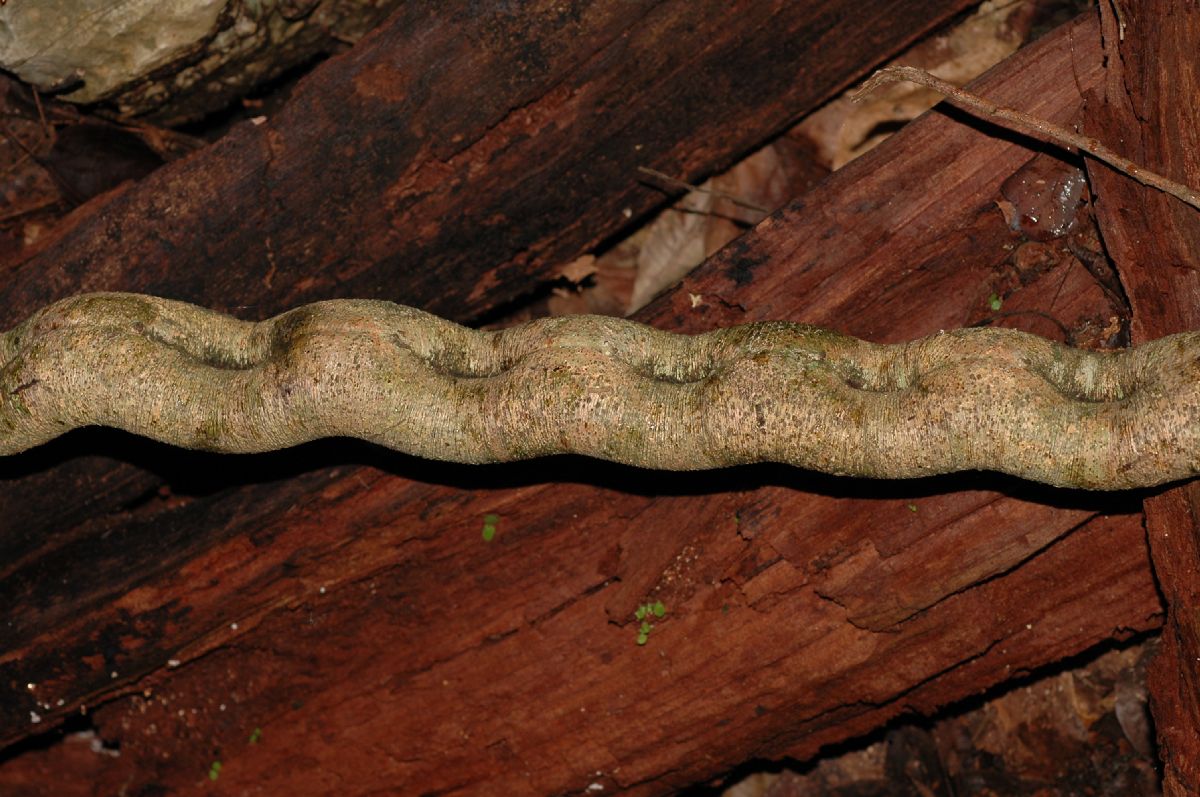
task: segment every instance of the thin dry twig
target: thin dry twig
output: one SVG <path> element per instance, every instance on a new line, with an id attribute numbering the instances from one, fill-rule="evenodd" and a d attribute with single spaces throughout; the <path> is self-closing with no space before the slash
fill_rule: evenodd
<path id="1" fill-rule="evenodd" d="M 999 106 L 992 102 L 940 79 L 919 68 L 901 66 L 890 66 L 876 72 L 863 86 L 850 96 L 856 103 L 880 85 L 900 81 L 909 81 L 929 88 L 943 95 L 951 104 L 989 120 L 999 120 L 1009 127 L 1029 134 L 1040 140 L 1080 150 L 1103 162 L 1143 184 L 1173 196 L 1195 208 L 1200 209 L 1200 191 L 1169 179 L 1147 169 L 1120 155 L 1098 140 L 1050 123 L 1024 112 Z"/>
<path id="2" fill-rule="evenodd" d="M 52 135 L 45 113 L 43 105 L 40 98 L 40 94 L 37 88 L 31 86 L 31 91 L 44 137 L 50 139 Z"/>
<path id="3" fill-rule="evenodd" d="M 637 171 L 642 174 L 649 176 L 671 187 L 709 194 L 715 197 L 727 200 L 741 207 L 761 213 L 765 216 L 770 214 L 773 210 L 761 206 L 732 194 L 716 189 L 712 189 L 699 186 L 678 179 L 652 168 L 638 166 Z"/>
<path id="4" fill-rule="evenodd" d="M 32 149 L 24 142 L 2 122 L 0 122 L 0 137 L 10 142 L 24 153 L 2 170 L 0 170 L 0 177 L 7 177 L 29 160 L 37 158 Z"/>

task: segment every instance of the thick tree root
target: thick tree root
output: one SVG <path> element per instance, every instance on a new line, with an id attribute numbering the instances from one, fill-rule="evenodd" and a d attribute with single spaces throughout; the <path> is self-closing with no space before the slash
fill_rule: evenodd
<path id="1" fill-rule="evenodd" d="M 1088 353 L 1009 329 L 955 330 L 901 345 L 877 345 L 809 326 L 780 322 L 758 323 L 691 336 L 667 333 L 623 320 L 599 317 L 551 318 L 498 332 L 476 332 L 408 307 L 383 302 L 346 300 L 310 304 L 261 323 L 246 322 L 176 301 L 129 294 L 91 294 L 60 300 L 0 337 L 0 455 L 14 454 L 84 425 L 109 425 L 179 446 L 227 452 L 271 451 L 325 436 L 353 436 L 422 457 L 468 463 L 496 462 L 570 452 L 656 469 L 702 469 L 759 461 L 780 462 L 834 474 L 903 478 L 971 469 L 995 470 L 1054 485 L 1101 489 L 1143 487 L 1194 476 L 1200 468 L 1200 333 L 1178 334 L 1123 353 Z"/>

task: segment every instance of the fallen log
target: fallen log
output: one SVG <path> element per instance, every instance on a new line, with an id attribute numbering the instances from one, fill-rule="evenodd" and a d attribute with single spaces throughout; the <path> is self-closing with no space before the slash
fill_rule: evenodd
<path id="1" fill-rule="evenodd" d="M 637 167 L 648 166 L 693 179 L 714 172 L 843 88 L 869 62 L 893 52 L 966 6 L 966 0 L 909 0 L 883 10 L 841 0 L 778 5 L 653 0 L 523 4 L 518 14 L 502 4 L 486 12 L 464 0 L 454 3 L 410 3 L 349 53 L 325 63 L 297 86 L 284 110 L 261 124 L 242 124 L 214 145 L 81 208 L 0 279 L 0 327 L 8 328 L 43 304 L 86 290 L 137 290 L 193 302 L 248 318 L 265 318 L 303 302 L 338 297 L 394 299 L 463 321 L 493 310 L 555 275 L 555 269 L 662 203 L 662 193 L 637 183 Z M 120 457 L 86 433 L 0 466 L 0 504 L 6 508 L 0 550 L 9 563 L 37 557 L 37 549 L 121 531 L 132 516 L 154 512 L 165 481 L 182 479 L 204 495 L 254 476 L 223 465 L 210 480 L 176 472 L 179 462 L 139 444 L 123 446 Z"/>
<path id="2" fill-rule="evenodd" d="M 1123 12 L 1119 18 L 1106 6 L 1104 37 L 1109 66 L 1105 82 L 1089 96 L 1088 135 L 1119 143 L 1124 155 L 1185 185 L 1200 186 L 1200 109 L 1195 106 L 1194 88 L 1200 80 L 1195 54 L 1200 44 L 1200 10 L 1190 4 L 1157 0 Z M 1146 524 L 1156 577 L 1169 607 L 1161 649 L 1148 671 L 1154 717 L 1164 766 L 1163 793 L 1175 797 L 1200 793 L 1200 523 L 1200 486 L 1190 483 L 1150 496 L 1145 504 Z M 1105 245 L 1115 263 L 1132 306 L 1134 340 L 1150 340 L 1178 330 L 1200 328 L 1200 284 L 1195 277 L 1200 260 L 1200 213 L 1179 201 L 1146 188 L 1100 164 L 1089 162 L 1088 167 L 1096 191 L 1098 216 Z"/>
<path id="3" fill-rule="evenodd" d="M 437 466 L 347 443 L 237 461 L 178 453 L 175 466 L 254 472 L 257 482 L 205 498 L 161 496 L 104 540 L 77 537 L 9 569 L 1 585 L 12 647 L 0 660 L 11 713 L 0 726 L 28 733 L 29 711 L 54 719 L 86 702 L 100 737 L 121 744 L 121 756 L 87 774 L 97 784 L 133 783 L 197 794 L 219 759 L 222 785 L 304 793 L 404 790 L 553 793 L 622 788 L 650 795 L 708 778 L 749 757 L 804 756 L 912 710 L 926 712 L 1100 643 L 1157 627 L 1160 612 L 1140 529 L 1139 497 L 1051 491 L 983 475 L 892 483 L 846 481 L 764 466 L 701 475 L 655 476 L 581 460 L 536 462 L 499 471 Z M 1031 253 L 991 202 L 997 189 L 1031 154 L 949 115 L 930 114 L 725 251 L 641 317 L 681 332 L 761 318 L 799 318 L 885 342 L 994 319 L 991 296 L 1002 296 L 1008 320 L 1053 318 L 1070 330 L 1122 313 L 1082 265 L 1047 244 Z M 977 88 L 998 100 L 1065 123 L 1101 74 L 1095 24 L 1072 23 L 1011 59 Z M 58 762 L 53 751 L 13 758 L 0 768 L 0 783 Z M 639 647 L 635 609 L 661 600 L 666 614 Z M 44 572 L 73 586 L 58 590 Z"/>
<path id="4" fill-rule="evenodd" d="M 869 63 L 887 56 L 970 4 L 964 0 L 908 0 L 887 9 L 834 0 L 810 4 L 658 0 L 527 3 L 519 10 L 458 3 L 408 3 L 354 48 L 305 77 L 280 112 L 258 124 L 240 124 L 213 146 L 89 206 L 6 277 L 0 298 L 0 326 L 7 328 L 37 307 L 77 291 L 138 289 L 262 319 L 317 296 L 395 299 L 457 320 L 470 319 L 510 300 L 661 203 L 662 195 L 636 181 L 639 165 L 691 180 L 719 170 L 843 88 Z"/>

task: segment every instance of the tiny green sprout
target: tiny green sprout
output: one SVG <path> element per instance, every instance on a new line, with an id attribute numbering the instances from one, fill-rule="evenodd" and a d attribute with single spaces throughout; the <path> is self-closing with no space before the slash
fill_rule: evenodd
<path id="1" fill-rule="evenodd" d="M 485 542 L 489 542 L 494 539 L 497 529 L 497 525 L 499 521 L 499 515 L 492 513 L 484 515 L 484 523 L 482 531 L 482 537 Z"/>
<path id="2" fill-rule="evenodd" d="M 252 732 L 249 737 L 248 743 L 252 745 L 257 743 L 261 739 L 262 733 L 261 728 L 255 728 Z"/>
<path id="3" fill-rule="evenodd" d="M 1002 301 L 996 293 L 992 293 L 988 299 L 989 306 L 994 311 L 1000 310 L 1002 305 Z"/>
<path id="4" fill-rule="evenodd" d="M 918 509 L 917 505 L 913 503 L 908 503 L 907 506 L 908 510 L 913 513 L 917 513 Z"/>
<path id="5" fill-rule="evenodd" d="M 214 760 L 211 764 L 208 776 L 211 781 L 216 781 L 218 778 L 223 764 L 218 760 Z"/>
<path id="6" fill-rule="evenodd" d="M 638 645 L 645 645 L 654 626 L 648 619 L 655 617 L 660 618 L 665 616 L 666 608 L 662 601 L 656 601 L 652 603 L 639 604 L 634 613 L 635 617 L 639 622 L 638 635 L 636 640 Z"/>

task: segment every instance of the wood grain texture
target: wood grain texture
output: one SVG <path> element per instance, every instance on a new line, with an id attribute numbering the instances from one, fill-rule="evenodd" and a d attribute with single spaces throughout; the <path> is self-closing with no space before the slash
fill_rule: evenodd
<path id="1" fill-rule="evenodd" d="M 838 0 L 813 3 L 658 0 L 480 5 L 457 2 L 412 2 L 351 51 L 323 64 L 297 86 L 287 106 L 263 125 L 242 124 L 214 145 L 80 209 L 0 278 L 0 327 L 6 328 L 47 302 L 88 290 L 139 290 L 259 320 L 311 300 L 341 297 L 392 299 L 463 321 L 492 310 L 555 275 L 556 269 L 663 203 L 661 192 L 638 183 L 637 166 L 651 166 L 691 180 L 717 171 L 844 87 L 869 63 L 884 58 L 968 5 L 964 0 L 913 0 L 869 6 Z M 113 445 L 86 434 L 0 466 L 0 552 L 20 562 L 51 537 L 62 541 L 121 531 L 132 516 L 154 511 L 163 483 L 181 479 L 203 496 L 255 475 L 230 464 L 182 475 L 178 461 L 140 443 Z"/>
<path id="2" fill-rule="evenodd" d="M 553 794 L 581 792 L 594 783 L 635 794 L 660 794 L 714 776 L 753 756 L 808 755 L 910 711 L 930 711 L 1057 660 L 1157 626 L 1161 619 L 1135 496 L 1107 497 L 1030 488 L 988 476 L 899 483 L 853 482 L 768 466 L 670 477 L 569 459 L 471 471 L 410 460 L 349 444 L 325 444 L 270 457 L 231 460 L 188 454 L 165 458 L 176 494 L 144 496 L 102 534 L 71 531 L 8 567 L 0 581 L 11 648 L 0 659 L 0 727 L 29 733 L 28 714 L 42 700 L 47 723 L 88 703 L 101 736 L 121 742 L 121 758 L 80 775 L 99 792 L 125 784 L 188 795 L 212 789 L 205 775 L 215 755 L 223 761 L 221 788 L 312 794 L 379 790 Z M 727 322 L 780 317 L 821 323 L 877 340 L 897 340 L 987 320 L 992 292 L 1013 309 L 1038 310 L 1074 329 L 1121 314 L 1070 258 L 1028 269 L 1024 244 L 992 204 L 1001 183 L 1031 157 L 1031 151 L 935 111 L 730 247 L 641 316 L 661 326 L 693 332 Z M 1000 100 L 1066 122 L 1101 75 L 1096 25 L 1085 20 L 1065 27 L 1013 58 L 978 86 Z M 23 783 L 66 760 L 54 749 L 15 757 L 0 767 L 0 783 Z M 669 607 L 645 646 L 636 646 L 633 610 L 649 596 Z M 485 544 L 479 531 L 487 513 L 499 515 L 496 539 Z"/>
<path id="3" fill-rule="evenodd" d="M 1088 133 L 1111 143 L 1134 161 L 1186 185 L 1200 186 L 1200 65 L 1195 57 L 1200 44 L 1200 9 L 1193 3 L 1156 0 L 1126 9 L 1123 39 L 1116 18 L 1106 9 L 1105 41 L 1109 64 L 1105 81 L 1089 99 Z M 1164 794 L 1176 797 L 1200 793 L 1200 522 L 1200 486 L 1193 482 L 1153 496 L 1146 501 L 1146 522 L 1156 576 L 1169 607 L 1161 650 L 1148 672 L 1154 717 L 1164 766 Z M 1105 245 L 1118 269 L 1133 309 L 1133 333 L 1136 341 L 1157 338 L 1176 330 L 1200 328 L 1200 212 L 1093 162 L 1088 167 L 1098 199 L 1097 210 Z"/>
<path id="4" fill-rule="evenodd" d="M 815 3 L 618 0 L 485 5 L 461 1 L 407 3 L 357 47 L 325 64 L 300 83 L 284 109 L 260 125 L 242 123 L 215 145 L 75 215 L 73 225 L 19 265 L 0 290 L 0 325 L 7 327 L 37 306 L 77 291 L 136 289 L 262 319 L 316 297 L 389 298 L 457 320 L 469 319 L 511 299 L 662 202 L 662 194 L 639 183 L 636 168 L 645 165 L 689 180 L 717 171 L 844 87 L 863 70 L 968 5 L 967 0 L 906 0 L 869 6 L 836 0 Z"/>

